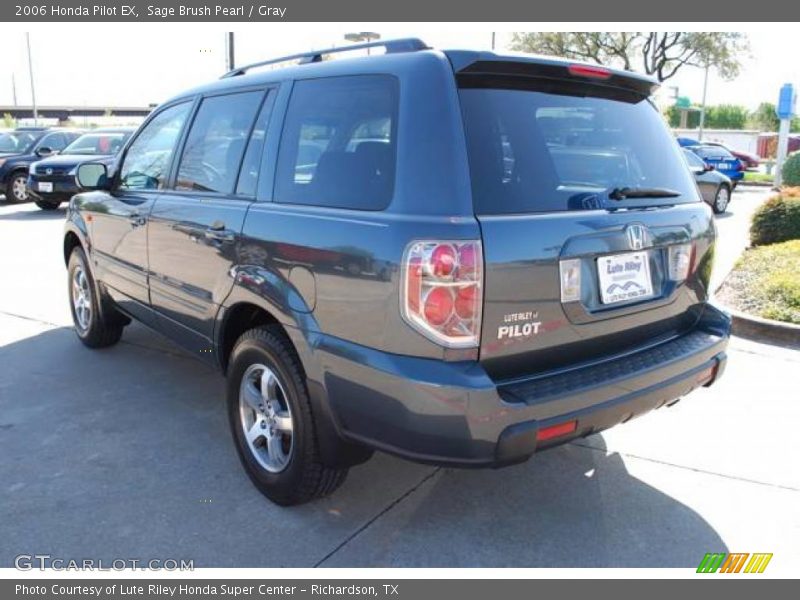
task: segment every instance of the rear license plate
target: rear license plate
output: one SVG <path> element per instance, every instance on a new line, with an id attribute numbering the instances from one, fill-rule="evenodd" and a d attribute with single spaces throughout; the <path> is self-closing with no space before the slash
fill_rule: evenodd
<path id="1" fill-rule="evenodd" d="M 722 162 L 720 163 L 718 163 L 718 169 L 722 169 L 724 170 L 732 168 L 731 164 L 730 163 Z"/>
<path id="2" fill-rule="evenodd" d="M 53 191 L 53 183 L 51 182 L 39 182 L 38 185 L 38 191 L 43 192 L 48 192 L 48 193 Z"/>
<path id="3" fill-rule="evenodd" d="M 597 262 L 602 304 L 611 304 L 640 299 L 649 297 L 653 295 L 652 283 L 647 252 L 636 252 L 616 255 L 598 257 Z"/>

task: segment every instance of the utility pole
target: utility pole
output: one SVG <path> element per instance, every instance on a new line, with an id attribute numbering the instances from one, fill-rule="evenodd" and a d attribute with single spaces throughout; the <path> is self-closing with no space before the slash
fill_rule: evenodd
<path id="1" fill-rule="evenodd" d="M 702 141 L 703 137 L 703 132 L 705 123 L 706 107 L 707 91 L 708 83 L 709 67 L 709 63 L 707 59 L 705 68 L 704 81 L 702 99 L 700 118 L 699 124 L 698 141 Z"/>
<path id="2" fill-rule="evenodd" d="M 16 90 L 15 77 L 14 73 L 12 72 L 11 78 L 12 82 L 12 90 L 13 104 L 15 107 L 18 106 Z"/>
<path id="3" fill-rule="evenodd" d="M 491 50 L 494 51 L 496 46 L 496 32 L 492 32 L 491 37 Z"/>
<path id="4" fill-rule="evenodd" d="M 31 89 L 32 104 L 33 112 L 34 126 L 38 126 L 38 113 L 36 101 L 34 80 L 33 73 L 29 33 L 26 31 L 26 39 L 28 58 L 29 73 Z"/>
<path id="5" fill-rule="evenodd" d="M 233 31 L 226 34 L 226 71 L 231 71 L 235 69 L 235 58 L 234 35 Z"/>

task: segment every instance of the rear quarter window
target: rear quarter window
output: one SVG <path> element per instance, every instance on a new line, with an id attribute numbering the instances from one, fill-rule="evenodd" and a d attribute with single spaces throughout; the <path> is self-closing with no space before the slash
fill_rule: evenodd
<path id="1" fill-rule="evenodd" d="M 360 75 L 297 81 L 294 86 L 288 108 L 279 149 L 274 198 L 275 202 L 365 210 L 381 210 L 387 207 L 393 196 L 396 158 L 397 129 L 398 85 L 396 78 L 388 75 Z"/>

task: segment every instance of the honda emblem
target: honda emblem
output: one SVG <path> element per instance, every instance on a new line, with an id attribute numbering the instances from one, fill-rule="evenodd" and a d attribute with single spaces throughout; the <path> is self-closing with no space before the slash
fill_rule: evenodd
<path id="1" fill-rule="evenodd" d="M 628 240 L 629 246 L 631 250 L 639 250 L 643 248 L 645 244 L 645 226 L 638 224 L 628 225 L 626 229 L 626 233 Z"/>

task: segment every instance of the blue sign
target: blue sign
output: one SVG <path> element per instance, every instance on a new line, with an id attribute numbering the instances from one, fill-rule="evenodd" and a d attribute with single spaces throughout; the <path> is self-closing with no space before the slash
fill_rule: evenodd
<path id="1" fill-rule="evenodd" d="M 782 86 L 780 92 L 778 104 L 776 110 L 777 116 L 781 119 L 790 119 L 796 115 L 796 108 L 797 94 L 792 84 L 787 83 Z"/>

